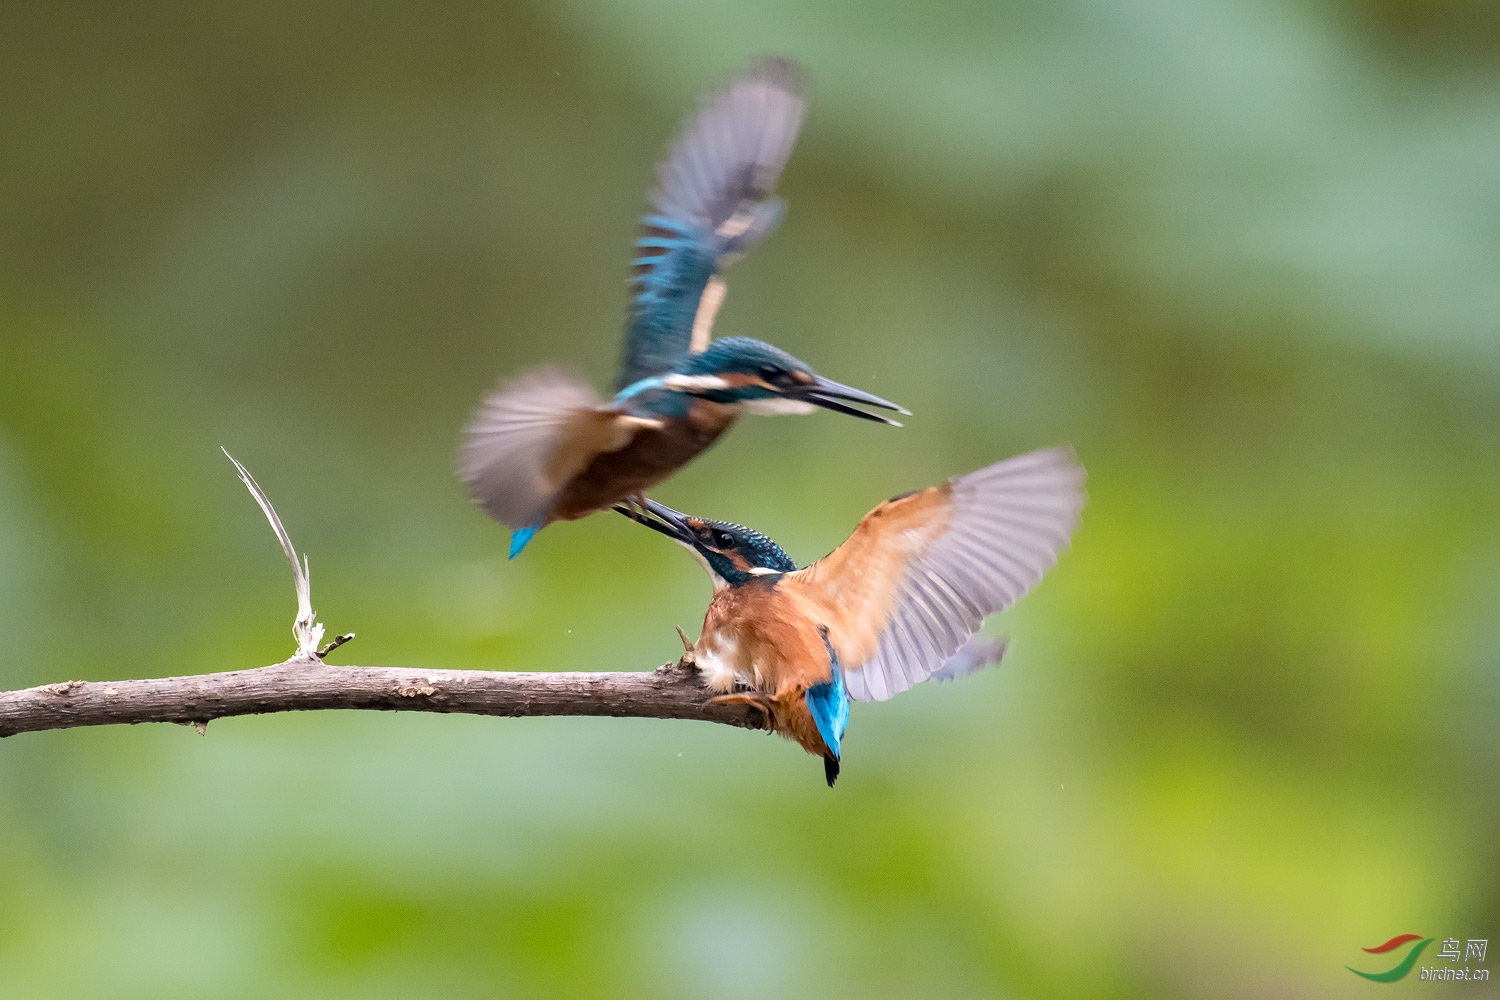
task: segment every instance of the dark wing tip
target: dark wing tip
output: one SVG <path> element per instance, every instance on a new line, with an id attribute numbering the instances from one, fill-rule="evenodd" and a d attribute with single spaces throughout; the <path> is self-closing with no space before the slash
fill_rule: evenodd
<path id="1" fill-rule="evenodd" d="M 828 787 L 833 788 L 840 772 L 840 762 L 838 758 L 831 755 L 826 755 L 823 757 L 825 776 Z"/>

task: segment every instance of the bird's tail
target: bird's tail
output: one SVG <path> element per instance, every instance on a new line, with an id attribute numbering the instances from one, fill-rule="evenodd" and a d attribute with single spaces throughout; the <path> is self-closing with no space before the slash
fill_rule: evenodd
<path id="1" fill-rule="evenodd" d="M 513 531 L 509 547 L 509 558 L 513 559 L 520 554 L 544 525 L 533 525 Z"/>
<path id="2" fill-rule="evenodd" d="M 840 772 L 840 758 L 830 753 L 824 755 L 823 759 L 824 763 L 825 777 L 828 787 L 833 788 Z"/>
<path id="3" fill-rule="evenodd" d="M 834 786 L 840 770 L 841 740 L 846 730 L 849 717 L 849 701 L 845 686 L 843 672 L 825 626 L 818 626 L 829 659 L 830 681 L 811 686 L 805 693 L 805 702 L 826 748 L 823 757 L 826 781 L 830 788 Z"/>

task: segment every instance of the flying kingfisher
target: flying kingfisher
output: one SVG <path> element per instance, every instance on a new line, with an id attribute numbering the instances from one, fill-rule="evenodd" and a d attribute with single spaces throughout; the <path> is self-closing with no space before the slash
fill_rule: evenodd
<path id="1" fill-rule="evenodd" d="M 726 289 L 720 272 L 775 228 L 785 203 L 772 193 L 799 131 L 804 111 L 799 69 L 793 62 L 767 57 L 710 97 L 687 123 L 662 164 L 633 264 L 633 293 L 616 396 L 605 402 L 586 382 L 553 367 L 524 373 L 487 396 L 466 429 L 459 457 L 459 474 L 483 510 L 512 529 L 511 558 L 518 554 L 539 530 L 555 520 L 574 520 L 628 499 L 637 499 L 709 446 L 743 414 L 804 414 L 822 408 L 891 425 L 899 423 L 851 404 L 908 412 L 882 398 L 819 376 L 807 364 L 769 344 L 740 336 L 711 341 L 709 334 Z"/>
<path id="2" fill-rule="evenodd" d="M 615 510 L 672 538 L 697 556 L 711 577 L 715 591 L 692 655 L 716 701 L 746 703 L 762 713 L 768 726 L 823 759 L 830 787 L 838 776 L 850 699 L 883 701 L 927 679 L 951 679 L 999 660 L 1004 644 L 973 638 L 987 615 L 1012 605 L 1053 566 L 1077 524 L 1085 498 L 1083 470 L 1069 448 L 1055 448 L 1025 454 L 881 504 L 865 516 L 850 537 L 828 556 L 800 570 L 775 542 L 757 531 L 735 524 L 683 515 L 654 501 L 616 505 Z"/>

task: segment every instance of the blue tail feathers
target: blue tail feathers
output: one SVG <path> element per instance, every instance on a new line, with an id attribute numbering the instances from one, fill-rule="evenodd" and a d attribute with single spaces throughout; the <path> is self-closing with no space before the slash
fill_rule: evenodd
<path id="1" fill-rule="evenodd" d="M 846 730 L 849 716 L 849 702 L 840 666 L 825 629 L 820 629 L 829 655 L 831 680 L 809 687 L 805 695 L 806 704 L 828 751 L 825 761 L 825 776 L 830 788 L 838 776 L 841 753 L 840 741 Z"/>
<path id="2" fill-rule="evenodd" d="M 836 757 L 841 755 L 840 741 L 846 729 L 849 715 L 849 704 L 840 668 L 834 665 L 832 680 L 810 687 L 806 692 L 806 701 L 820 735 L 831 753 Z"/>
<path id="3" fill-rule="evenodd" d="M 509 549 L 509 558 L 513 559 L 520 554 L 540 529 L 543 525 L 532 525 L 513 532 Z"/>

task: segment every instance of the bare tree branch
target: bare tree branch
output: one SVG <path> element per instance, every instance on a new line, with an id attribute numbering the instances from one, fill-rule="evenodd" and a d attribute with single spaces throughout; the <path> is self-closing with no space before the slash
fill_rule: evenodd
<path id="1" fill-rule="evenodd" d="M 170 722 L 202 726 L 213 720 L 231 716 L 292 711 L 351 709 L 460 713 L 497 716 L 600 716 L 703 720 L 752 729 L 763 728 L 760 714 L 742 705 L 712 704 L 696 670 L 671 664 L 649 672 L 507 672 L 328 665 L 316 660 L 296 658 L 279 664 L 246 670 L 163 678 L 99 682 L 71 681 L 0 693 L 0 737 L 26 732 L 100 725 Z"/>
<path id="2" fill-rule="evenodd" d="M 753 729 L 763 728 L 762 714 L 744 705 L 712 704 L 693 663 L 692 645 L 679 627 L 686 652 L 679 661 L 650 672 L 506 672 L 327 665 L 322 658 L 355 636 L 343 633 L 319 649 L 324 630 L 312 608 L 307 557 L 299 558 L 280 517 L 252 474 L 225 451 L 265 516 L 292 567 L 298 612 L 292 627 L 299 651 L 288 661 L 254 669 L 174 677 L 102 682 L 68 681 L 0 694 L 0 738 L 26 732 L 100 725 L 169 722 L 192 725 L 202 735 L 211 720 L 233 716 L 292 711 L 347 709 L 457 713 L 499 716 L 603 716 L 702 720 Z"/>

